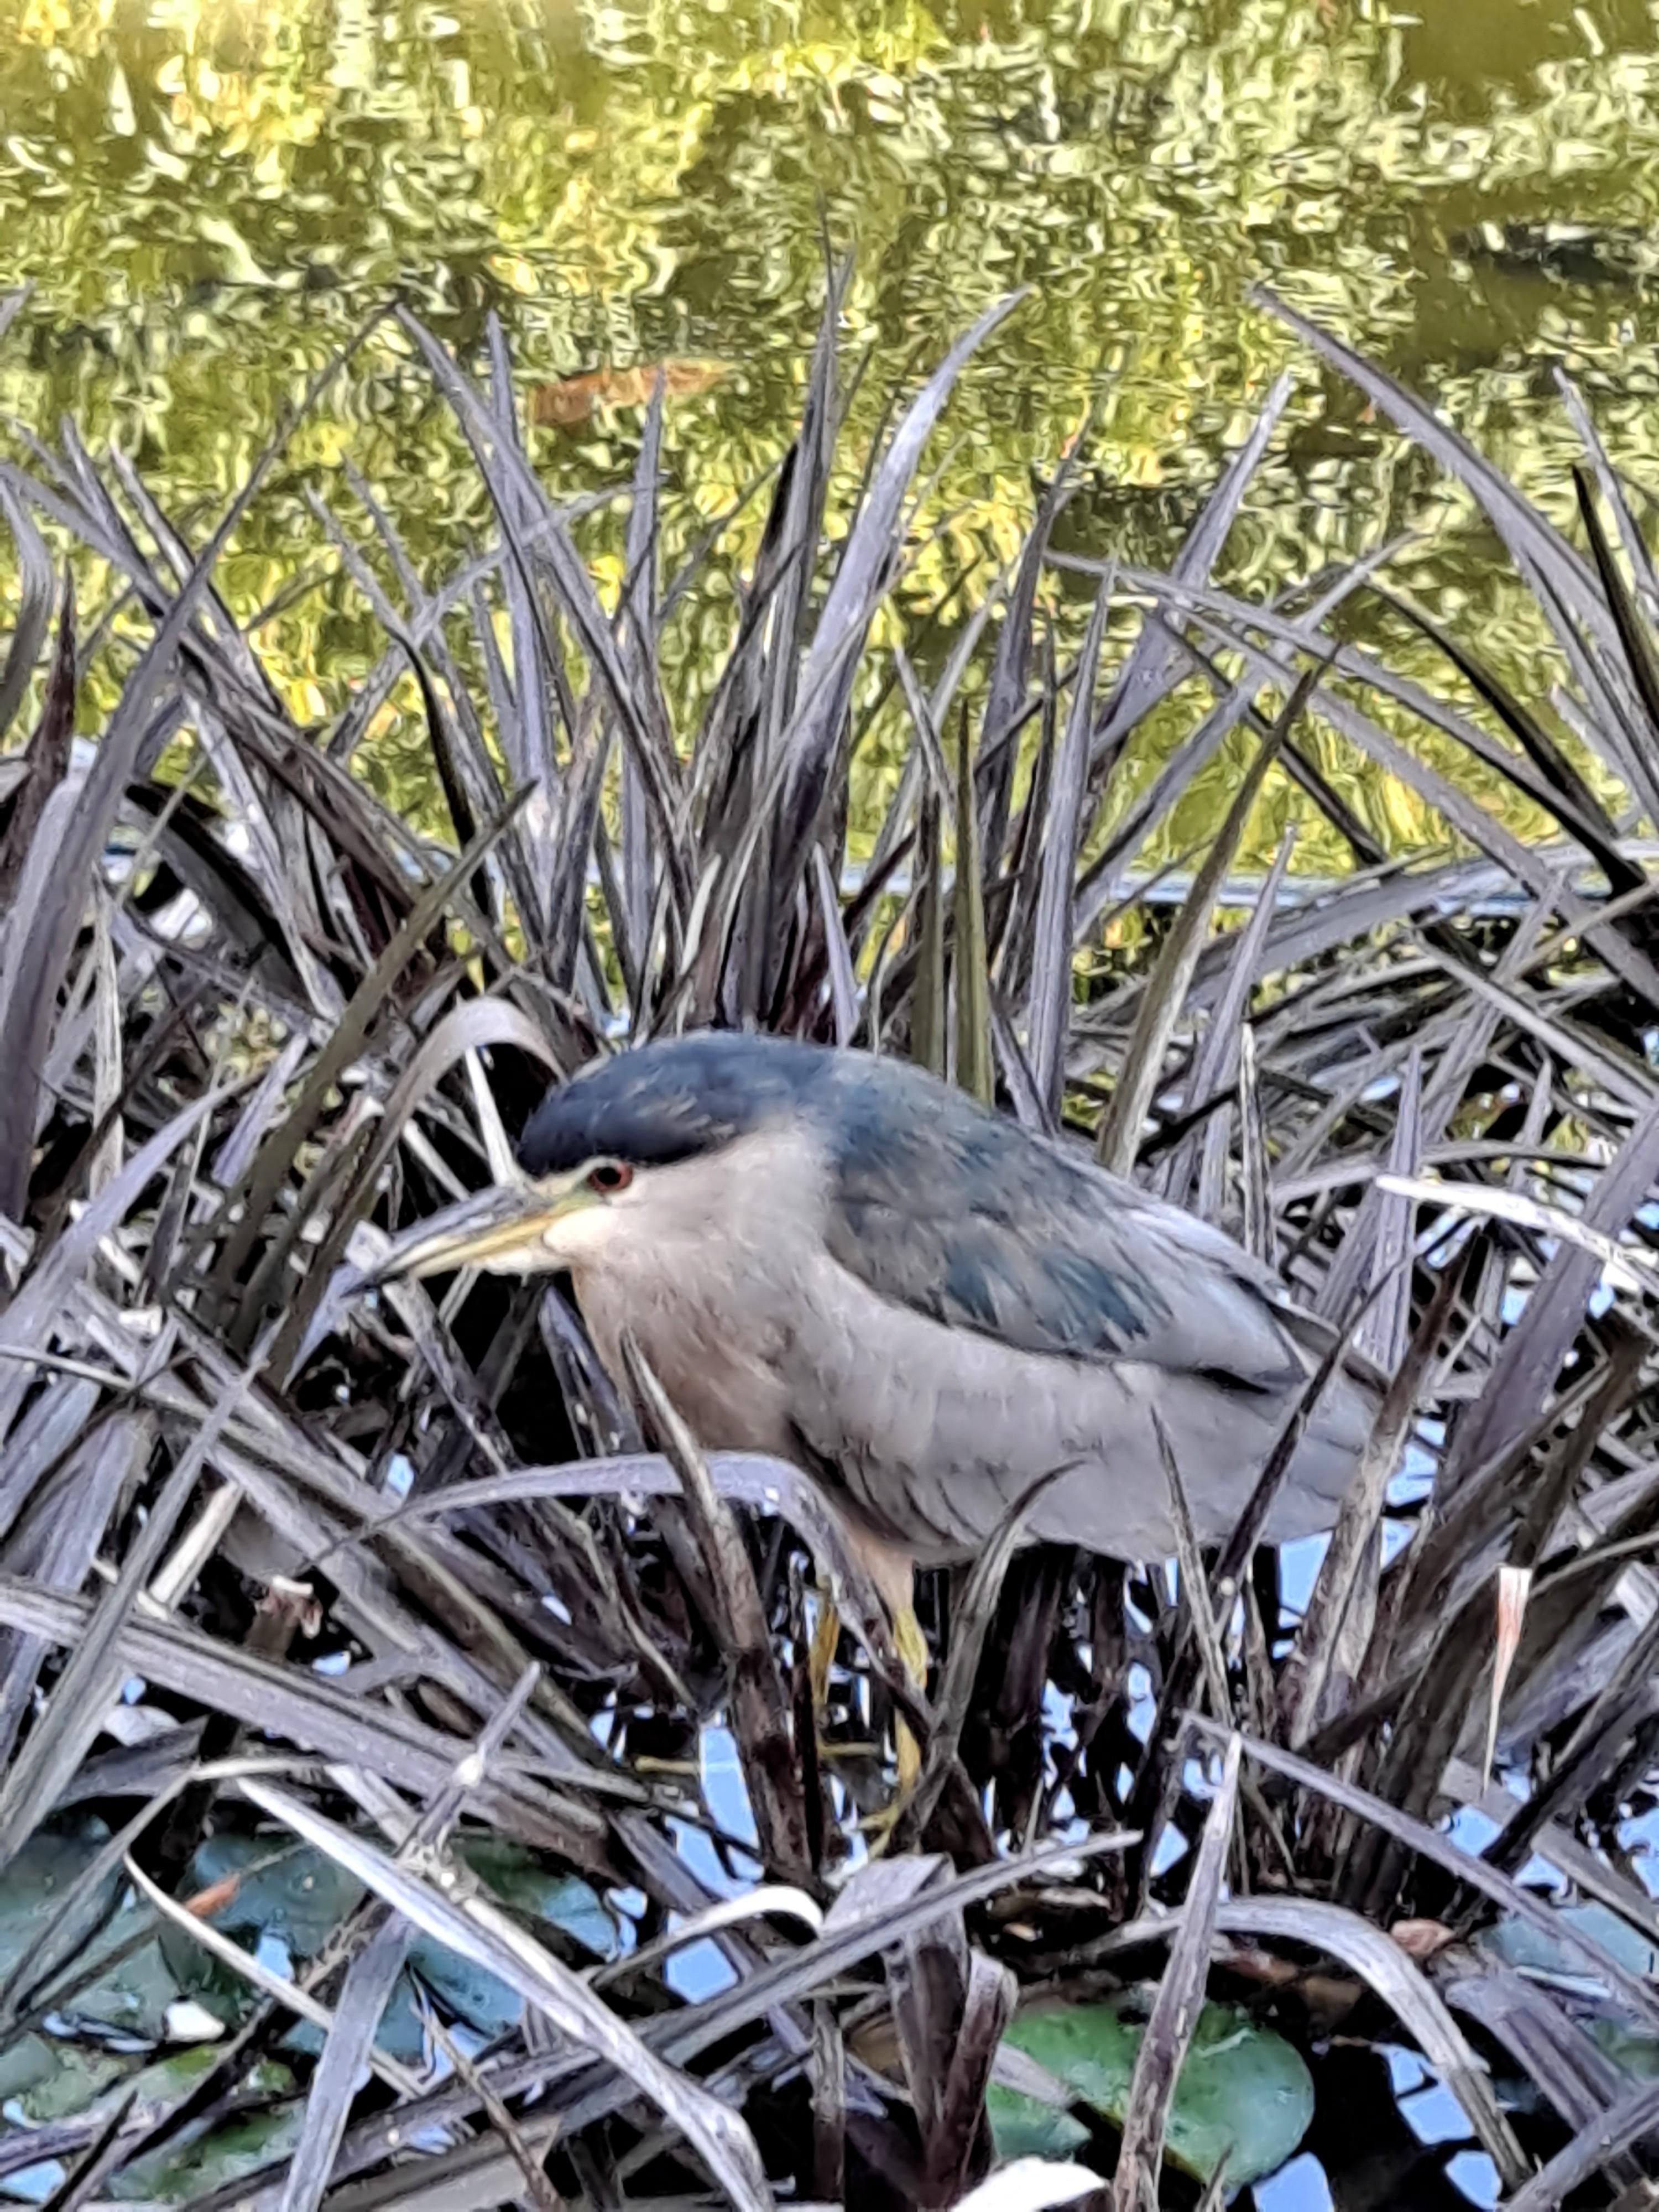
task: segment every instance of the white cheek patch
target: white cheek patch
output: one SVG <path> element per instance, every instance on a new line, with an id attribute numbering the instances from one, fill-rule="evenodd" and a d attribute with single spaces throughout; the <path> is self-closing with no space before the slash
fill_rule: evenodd
<path id="1" fill-rule="evenodd" d="M 541 1243 L 554 1266 L 578 1265 L 595 1256 L 610 1241 L 614 1227 L 610 1206 L 598 1204 L 549 1222 L 541 1231 Z"/>

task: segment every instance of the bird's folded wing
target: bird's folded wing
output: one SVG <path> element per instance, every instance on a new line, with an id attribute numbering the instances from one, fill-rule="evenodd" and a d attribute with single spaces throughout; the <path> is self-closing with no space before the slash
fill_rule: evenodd
<path id="1" fill-rule="evenodd" d="M 953 1158 L 947 1176 L 925 1153 L 954 1152 L 958 1133 L 948 1128 L 908 1133 L 885 1151 L 866 1141 L 836 1164 L 829 1194 L 828 1243 L 836 1260 L 878 1294 L 954 1328 L 973 1331 L 1021 1351 L 1085 1359 L 1128 1359 L 1271 1390 L 1306 1370 L 1316 1322 L 1282 1311 L 1283 1285 L 1218 1230 L 1030 1138 L 984 1159 Z M 936 1194 L 943 1188 L 963 1193 L 963 1205 L 942 1211 Z"/>

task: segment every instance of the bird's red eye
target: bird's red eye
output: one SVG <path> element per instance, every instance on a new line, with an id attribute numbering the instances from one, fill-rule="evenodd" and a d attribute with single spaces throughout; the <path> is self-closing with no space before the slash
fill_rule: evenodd
<path id="1" fill-rule="evenodd" d="M 609 1195 L 626 1189 L 633 1180 L 633 1169 L 626 1164 L 617 1161 L 605 1161 L 598 1164 L 589 1170 L 586 1179 L 589 1188 L 599 1194 Z"/>

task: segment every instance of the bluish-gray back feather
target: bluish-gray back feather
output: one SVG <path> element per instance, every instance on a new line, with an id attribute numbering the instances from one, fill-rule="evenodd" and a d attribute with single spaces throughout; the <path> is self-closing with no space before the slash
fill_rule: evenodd
<path id="1" fill-rule="evenodd" d="M 829 1234 L 834 1256 L 873 1288 L 951 1327 L 975 1330 L 1023 1351 L 1080 1358 L 1128 1358 L 1176 1369 L 1210 1371 L 1253 1387 L 1281 1384 L 1298 1366 L 1272 1300 L 1273 1279 L 1218 1231 L 1095 1169 L 1067 1146 L 1044 1140 L 906 1064 L 847 1054 L 837 1058 L 836 1106 L 823 1127 L 836 1170 Z"/>
<path id="2" fill-rule="evenodd" d="M 628 1052 L 553 1093 L 526 1128 L 520 1157 L 532 1173 L 554 1173 L 605 1154 L 647 1166 L 693 1158 L 785 1118 L 814 1131 L 825 1169 L 825 1234 L 833 1258 L 882 1297 L 1022 1351 L 1080 1359 L 1128 1358 L 1253 1389 L 1279 1389 L 1301 1370 L 1293 1342 L 1311 1337 L 1316 1325 L 1279 1310 L 1276 1279 L 1219 1231 L 1097 1170 L 1069 1146 L 1041 1139 L 907 1063 L 772 1038 L 704 1033 Z"/>

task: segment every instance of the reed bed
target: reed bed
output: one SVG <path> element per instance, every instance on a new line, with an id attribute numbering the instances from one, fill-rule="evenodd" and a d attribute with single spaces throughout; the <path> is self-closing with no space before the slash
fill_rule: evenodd
<path id="1" fill-rule="evenodd" d="M 671 579 L 659 554 L 662 394 L 650 404 L 628 499 L 626 580 L 608 599 L 526 456 L 505 343 L 461 366 L 410 318 L 404 334 L 468 441 L 495 529 L 456 574 L 417 574 L 384 513 L 373 553 L 320 501 L 295 576 L 345 567 L 385 632 L 384 660 L 328 727 L 298 728 L 215 579 L 282 441 L 210 534 L 177 526 L 131 465 L 63 434 L 0 470 L 21 586 L 0 705 L 0 1940 L 3 2083 L 85 2067 L 89 2094 L 58 2118 L 9 2106 L 0 2174 L 58 2208 L 159 2200 L 205 2212 L 579 2205 L 923 2205 L 1223 2201 L 1163 2155 L 1178 2075 L 1206 1990 L 1304 2050 L 1334 2086 L 1347 2051 L 1407 2049 L 1456 2101 L 1468 2147 L 1512 2212 L 1653 2203 L 1659 1912 L 1641 1869 L 1659 1729 L 1659 1479 L 1652 1332 L 1659 1136 L 1659 582 L 1626 490 L 1565 383 L 1584 447 L 1579 531 L 1564 536 L 1418 398 L 1280 310 L 1479 503 L 1534 597 L 1561 674 L 1522 697 L 1452 635 L 1435 691 L 1344 631 L 1345 611 L 1386 586 L 1386 556 L 1259 603 L 1213 579 L 1287 394 L 1275 391 L 1166 574 L 1050 548 L 1074 464 L 1041 488 L 1022 554 L 924 673 L 871 630 L 916 551 L 921 463 L 957 376 L 1006 301 L 896 406 L 853 514 L 825 514 L 845 386 L 832 282 L 797 440 L 774 478 L 696 726 L 676 721 L 659 645 L 726 557 L 718 532 Z M 744 1024 L 913 1056 L 1239 1234 L 1394 1381 L 1333 1541 L 1298 1583 L 1242 1528 L 1224 1557 L 1139 1569 L 1010 1543 L 923 1596 L 939 1662 L 926 1700 L 908 1693 L 828 1513 L 789 1468 L 701 1455 L 667 1412 L 641 1433 L 558 1284 L 358 1287 L 387 1236 L 497 1173 L 544 1086 L 632 1036 Z M 1118 2126 L 1004 2038 L 1016 2006 L 1142 1987 L 1151 2007 Z M 1310 2136 L 1341 2204 L 1467 2202 L 1410 2130 L 1323 2101 Z M 353 768 L 379 709 L 412 678 L 449 834 L 400 819 Z M 1232 866 L 1267 779 L 1290 777 L 1352 850 L 1350 874 L 1299 892 L 1288 836 L 1260 882 Z M 1334 738 L 1408 785 L 1447 826 L 1440 854 L 1382 851 L 1322 766 Z M 872 657 L 909 740 L 891 810 L 852 867 L 849 794 Z M 1243 746 L 1237 799 L 1171 898 L 1141 852 L 1198 775 Z M 993 2170 L 992 2085 L 1071 2109 L 1086 2138 L 1066 2168 Z M 848 1622 L 822 1741 L 806 1695 L 805 1636 L 836 1572 Z M 872 1848 L 897 1702 L 925 1747 L 924 1782 L 894 1835 Z M 110 605 L 76 608 L 59 566 L 71 542 L 112 579 Z M 88 670 L 117 655 L 119 698 L 85 743 Z M 1498 781 L 1551 825 L 1522 843 L 1489 799 Z M 1056 582 L 1095 601 L 1076 635 L 1054 618 Z M 1122 794 L 1154 716 L 1162 765 Z M 398 1991 L 413 2033 L 374 2038 Z"/>

